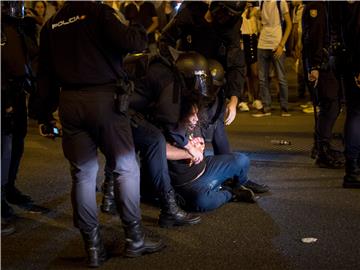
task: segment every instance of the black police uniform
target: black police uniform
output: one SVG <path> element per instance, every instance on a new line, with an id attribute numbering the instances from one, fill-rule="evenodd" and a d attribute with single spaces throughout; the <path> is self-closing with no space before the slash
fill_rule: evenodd
<path id="1" fill-rule="evenodd" d="M 26 93 L 31 91 L 32 87 L 31 83 L 32 75 L 32 61 L 36 58 L 38 51 L 35 34 L 36 24 L 35 19 L 30 17 L 20 18 L 13 17 L 7 14 L 2 14 L 1 27 L 1 85 L 2 97 L 1 101 L 2 105 L 1 111 L 2 125 L 1 131 L 2 143 L 2 175 L 1 179 L 2 185 L 2 216 L 10 214 L 11 208 L 7 204 L 6 200 L 11 203 L 21 205 L 28 204 L 32 202 L 31 198 L 21 193 L 15 186 L 15 182 L 24 150 L 24 142 L 27 131 L 27 116 Z M 10 107 L 12 107 L 12 112 L 6 112 Z"/>
<path id="2" fill-rule="evenodd" d="M 345 45 L 347 62 L 346 60 L 343 67 L 344 85 L 345 85 L 346 107 L 345 138 L 345 154 L 346 162 L 345 167 L 346 173 L 344 177 L 343 187 L 348 188 L 360 188 L 360 88 L 355 83 L 355 77 L 358 78 L 360 71 L 360 2 L 354 1 L 342 1 L 341 23 Z"/>
<path id="3" fill-rule="evenodd" d="M 205 108 L 199 111 L 200 127 L 200 131 L 202 135 L 206 140 L 212 144 L 214 155 L 226 154 L 230 154 L 231 152 L 230 144 L 225 130 L 225 125 L 223 120 L 225 113 L 225 104 L 226 104 L 224 91 L 225 90 L 221 89 L 216 97 L 215 101 Z"/>
<path id="4" fill-rule="evenodd" d="M 105 156 L 107 165 L 114 173 L 114 189 L 116 202 L 125 231 L 127 241 L 124 255 L 133 257 L 141 255 L 146 252 L 156 252 L 163 246 L 161 242 L 152 243 L 144 240 L 144 235 L 140 223 L 139 168 L 137 163 L 129 120 L 127 116 L 116 112 L 114 105 L 114 94 L 116 90 L 117 76 L 110 66 L 120 72 L 122 68 L 122 59 L 125 54 L 134 51 L 140 51 L 146 48 L 146 34 L 143 28 L 136 25 L 128 27 L 123 24 L 113 9 L 106 5 L 93 2 L 70 2 L 65 3 L 61 10 L 46 22 L 41 32 L 40 43 L 39 92 L 44 104 L 54 104 L 60 86 L 59 114 L 63 129 L 63 151 L 70 164 L 73 181 L 71 195 L 74 212 L 74 223 L 80 230 L 84 239 L 89 258 L 89 266 L 98 266 L 105 258 L 104 250 L 100 240 L 100 235 L 98 227 L 97 210 L 95 189 L 98 166 L 97 155 L 97 147 Z M 46 122 L 52 106 L 45 106 L 42 111 L 41 120 Z M 94 256 L 94 246 L 97 252 Z"/>
<path id="5" fill-rule="evenodd" d="M 320 109 L 315 129 L 315 146 L 318 152 L 317 159 L 317 164 L 322 167 L 337 168 L 343 166 L 343 159 L 338 151 L 331 149 L 330 145 L 333 127 L 340 112 L 340 103 L 341 93 L 339 79 L 334 62 L 334 60 L 337 56 L 335 47 L 341 42 L 335 26 L 332 22 L 336 14 L 336 6 L 340 3 L 332 2 L 310 1 L 306 3 L 302 18 L 303 28 L 303 55 L 306 68 L 306 73 L 310 73 L 313 70 L 318 70 L 319 74 L 318 85 L 313 94 Z"/>
<path id="6" fill-rule="evenodd" d="M 136 86 L 130 102 L 131 127 L 136 150 L 139 154 L 141 165 L 141 195 L 143 199 L 153 201 L 155 197 L 160 199 L 160 203 L 161 213 L 159 219 L 159 225 L 165 227 L 180 226 L 190 224 L 195 224 L 200 222 L 200 217 L 184 212 L 177 206 L 175 198 L 175 193 L 171 183 L 166 156 L 166 141 L 162 132 L 159 128 L 166 117 L 165 123 L 176 122 L 178 118 L 180 100 L 173 104 L 167 99 L 173 95 L 173 88 L 168 85 L 169 80 L 172 80 L 174 76 L 170 66 L 166 65 L 161 59 L 154 60 L 148 65 L 150 55 L 144 54 L 138 57 L 130 55 L 126 60 L 125 68 L 129 76 L 136 81 Z M 105 170 L 104 193 L 102 208 L 103 212 L 111 212 L 112 196 L 111 192 L 112 180 L 107 166 Z M 137 70 L 137 66 L 142 66 L 144 74 L 138 74 Z M 135 65 L 134 70 L 130 67 Z M 158 84 L 155 88 L 153 83 Z M 154 126 L 156 122 L 159 127 Z M 158 116 L 163 114 L 163 118 Z"/>
<path id="7" fill-rule="evenodd" d="M 159 42 L 159 49 L 161 54 L 166 57 L 169 57 L 168 46 L 176 47 L 177 40 L 180 40 L 179 49 L 187 51 L 192 50 L 200 53 L 208 59 L 215 59 L 221 63 L 226 71 L 227 84 L 226 85 L 226 97 L 235 96 L 241 98 L 245 80 L 246 68 L 244 54 L 240 47 L 240 35 L 241 17 L 234 16 L 235 21 L 232 21 L 230 25 L 222 25 L 215 20 L 211 24 L 204 20 L 204 16 L 208 10 L 208 4 L 201 1 L 189 1 L 182 4 L 178 13 L 168 25 L 163 30 Z"/>

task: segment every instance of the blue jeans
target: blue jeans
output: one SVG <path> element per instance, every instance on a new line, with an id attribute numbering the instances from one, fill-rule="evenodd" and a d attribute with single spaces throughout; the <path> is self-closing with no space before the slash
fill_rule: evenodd
<path id="1" fill-rule="evenodd" d="M 188 207 L 193 211 L 203 212 L 212 210 L 217 208 L 228 202 L 232 199 L 232 194 L 229 190 L 221 189 L 221 186 L 227 179 L 232 178 L 240 184 L 245 184 L 248 180 L 247 176 L 250 164 L 249 158 L 245 155 L 240 153 L 232 153 L 232 154 L 209 156 L 205 157 L 206 165 L 205 172 L 197 179 L 184 186 L 176 188 L 176 190 L 185 200 Z"/>
<path id="2" fill-rule="evenodd" d="M 283 53 L 279 59 L 275 59 L 273 51 L 269 49 L 258 49 L 258 55 L 259 77 L 259 83 L 260 93 L 264 108 L 264 111 L 270 111 L 271 107 L 271 99 L 269 77 L 270 63 L 272 62 L 274 66 L 279 83 L 280 87 L 280 104 L 281 108 L 287 110 L 288 108 L 288 86 L 285 71 L 285 53 Z"/>

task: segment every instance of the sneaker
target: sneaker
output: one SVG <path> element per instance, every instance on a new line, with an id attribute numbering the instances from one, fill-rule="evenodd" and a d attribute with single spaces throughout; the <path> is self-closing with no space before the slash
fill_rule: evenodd
<path id="1" fill-rule="evenodd" d="M 240 102 L 238 105 L 239 111 L 243 112 L 247 112 L 250 111 L 250 110 L 247 103 L 245 102 Z"/>
<path id="2" fill-rule="evenodd" d="M 15 233 L 16 230 L 14 226 L 9 223 L 2 220 L 1 223 L 1 236 L 7 236 L 12 234 Z"/>
<path id="3" fill-rule="evenodd" d="M 252 107 L 258 110 L 261 110 L 263 107 L 261 100 L 254 100 L 253 104 L 252 102 Z"/>
<path id="4" fill-rule="evenodd" d="M 290 117 L 291 115 L 288 111 L 287 109 L 282 109 L 281 112 L 281 116 L 284 117 Z"/>
<path id="5" fill-rule="evenodd" d="M 252 116 L 258 118 L 267 116 L 271 116 L 271 112 L 270 111 L 266 111 L 263 109 L 261 110 L 260 110 L 254 114 L 252 114 Z"/>
<path id="6" fill-rule="evenodd" d="M 243 185 L 243 186 L 249 189 L 250 189 L 255 193 L 265 193 L 269 191 L 270 190 L 269 186 L 261 184 L 256 183 L 249 180 Z"/>
<path id="7" fill-rule="evenodd" d="M 232 201 L 237 202 L 242 202 L 255 203 L 258 198 L 251 189 L 249 189 L 243 186 L 238 187 L 240 188 L 234 188 L 232 191 L 233 196 Z"/>
<path id="8" fill-rule="evenodd" d="M 314 112 L 314 107 L 312 106 L 310 107 L 304 108 L 302 111 L 305 113 L 311 114 L 309 113 L 313 114 Z M 316 107 L 316 111 L 319 112 L 319 107 Z"/>
<path id="9" fill-rule="evenodd" d="M 303 109 L 314 106 L 312 104 L 312 102 L 308 102 L 305 104 L 300 104 L 300 107 Z"/>

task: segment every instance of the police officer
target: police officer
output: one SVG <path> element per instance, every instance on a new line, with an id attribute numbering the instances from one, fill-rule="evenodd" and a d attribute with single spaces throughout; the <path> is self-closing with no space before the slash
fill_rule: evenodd
<path id="1" fill-rule="evenodd" d="M 106 258 L 106 253 L 101 239 L 98 221 L 95 189 L 98 166 L 97 155 L 97 147 L 105 154 L 107 164 L 114 174 L 114 190 L 116 202 L 124 228 L 126 237 L 125 256 L 134 257 L 147 253 L 157 252 L 164 246 L 162 241 L 147 238 L 141 224 L 139 192 L 139 169 L 136 158 L 129 121 L 126 115 L 126 102 L 129 82 L 122 75 L 122 58 L 125 54 L 134 50 L 142 51 L 146 46 L 146 34 L 143 28 L 135 25 L 125 26 L 110 6 L 96 2 L 76 2 L 68 1 L 53 17 L 48 20 L 41 31 L 40 44 L 39 83 L 39 94 L 43 101 L 38 119 L 44 124 L 45 135 L 52 136 L 51 132 L 46 133 L 50 124 L 47 121 L 58 96 L 60 85 L 59 114 L 63 130 L 63 151 L 70 164 L 73 182 L 71 196 L 74 215 L 74 225 L 80 229 L 85 245 L 89 267 L 98 267 Z"/>
<path id="2" fill-rule="evenodd" d="M 159 198 L 161 211 L 159 218 L 159 225 L 162 227 L 168 227 L 198 224 L 201 221 L 200 216 L 187 213 L 180 209 L 177 205 L 175 198 L 175 193 L 171 184 L 166 157 L 166 142 L 164 136 L 159 128 L 153 125 L 147 116 L 155 109 L 152 105 L 160 101 L 157 99 L 163 95 L 152 92 L 155 88 L 146 88 L 141 85 L 137 85 L 130 104 L 131 126 L 136 150 L 139 154 L 141 165 L 141 176 L 142 198 L 153 200 L 154 197 Z M 139 74 L 139 65 L 147 66 L 148 58 L 149 54 L 137 54 L 135 55 L 129 55 L 125 60 L 125 64 L 128 74 L 135 79 L 140 79 L 148 71 L 142 68 L 144 74 Z M 105 178 L 103 186 L 104 194 L 101 207 L 103 212 L 114 213 L 112 205 L 114 204 L 113 197 L 113 178 L 106 165 L 105 172 Z M 150 65 L 149 72 L 157 78 L 158 74 L 152 73 L 155 60 Z M 174 111 L 176 109 L 168 103 L 164 103 L 168 105 L 167 109 Z M 159 91 L 167 89 L 161 87 L 155 90 Z M 169 67 L 163 67 L 166 71 Z M 171 72 L 168 76 L 172 76 Z"/>
<path id="3" fill-rule="evenodd" d="M 32 61 L 36 58 L 38 51 L 35 34 L 36 28 L 36 20 L 32 17 L 24 17 L 23 10 L 23 2 L 19 1 L 2 1 L 1 6 L 2 17 L 1 22 L 1 89 L 2 93 L 1 120 L 2 118 L 1 139 L 2 153 L 1 157 L 2 163 L 1 191 L 2 193 L 1 200 L 2 218 L 10 218 L 13 214 L 13 210 L 8 203 L 15 204 L 19 206 L 29 208 L 33 202 L 31 198 L 19 191 L 15 185 L 20 163 L 24 152 L 24 142 L 27 131 L 27 115 L 26 96 L 28 92 L 31 92 L 33 80 L 33 74 Z"/>
<path id="4" fill-rule="evenodd" d="M 246 5 L 246 1 L 215 1 L 211 2 L 210 6 L 204 1 L 191 1 L 187 2 L 183 2 L 177 14 L 174 18 L 162 31 L 159 42 L 159 48 L 162 55 L 169 58 L 169 46 L 175 47 L 178 41 L 180 51 L 187 51 L 192 50 L 202 54 L 208 59 L 215 59 L 223 65 L 226 71 L 227 82 L 226 89 L 226 96 L 229 100 L 225 113 L 225 124 L 228 125 L 235 119 L 238 100 L 241 96 L 244 86 L 246 69 L 244 55 L 240 48 L 240 35 L 241 15 Z"/>
<path id="5" fill-rule="evenodd" d="M 340 112 L 340 101 L 341 95 L 338 70 L 336 70 L 335 62 L 338 57 L 341 40 L 335 25 L 333 22 L 336 15 L 337 6 L 340 2 L 325 1 L 310 1 L 306 3 L 302 18 L 303 28 L 303 55 L 309 82 L 313 89 L 313 97 L 315 105 L 319 105 L 320 111 L 317 118 L 315 115 L 316 122 L 315 125 L 315 139 L 314 146 L 317 150 L 316 162 L 318 166 L 328 168 L 341 168 L 344 164 L 344 159 L 342 153 L 332 148 L 331 145 L 332 131 L 337 118 Z"/>
<path id="6" fill-rule="evenodd" d="M 211 91 L 209 91 L 209 95 L 213 97 L 212 101 L 206 104 L 199 112 L 199 116 L 200 128 L 202 137 L 212 144 L 214 155 L 232 154 L 227 134 L 226 134 L 224 121 L 225 107 L 226 102 L 224 90 L 225 80 L 225 72 L 221 64 L 217 61 L 209 58 L 208 63 L 212 81 Z M 269 191 L 269 186 L 260 184 L 248 180 L 243 186 L 250 189 L 256 193 L 264 193 Z"/>
<path id="7" fill-rule="evenodd" d="M 200 222 L 199 216 L 186 213 L 177 206 L 175 199 L 175 194 L 168 171 L 166 156 L 166 141 L 164 136 L 171 136 L 176 128 L 180 115 L 182 99 L 190 93 L 195 93 L 196 97 L 206 92 L 207 83 L 201 84 L 197 91 L 188 91 L 187 88 L 193 88 L 195 84 L 196 71 L 201 71 L 207 61 L 198 53 L 188 53 L 180 57 L 183 61 L 187 61 L 194 64 L 194 68 L 189 71 L 186 83 L 185 79 L 175 63 L 175 59 L 171 62 L 161 57 L 155 57 L 148 62 L 147 55 L 135 56 L 129 56 L 126 60 L 126 67 L 129 75 L 137 78 L 141 78 L 141 82 L 136 83 L 135 91 L 132 96 L 130 105 L 131 109 L 132 127 L 133 134 L 136 147 L 140 154 L 141 166 L 141 175 L 142 197 L 150 199 L 155 196 L 160 197 L 160 203 L 161 211 L 158 224 L 162 227 L 180 226 L 190 224 L 195 224 Z M 107 169 L 105 169 L 104 196 L 102 208 L 107 212 L 111 206 L 112 194 L 112 181 Z M 181 140 L 180 144 L 185 147 L 187 142 Z M 198 153 L 192 153 L 195 155 L 201 155 Z"/>
<path id="8" fill-rule="evenodd" d="M 343 188 L 360 188 L 360 2 L 354 1 L 342 1 L 341 17 L 342 27 L 347 57 L 348 60 L 343 67 L 344 69 L 344 78 L 346 101 L 346 110 L 345 135 L 345 156 L 346 160 L 345 167 L 345 175 L 343 181 Z"/>

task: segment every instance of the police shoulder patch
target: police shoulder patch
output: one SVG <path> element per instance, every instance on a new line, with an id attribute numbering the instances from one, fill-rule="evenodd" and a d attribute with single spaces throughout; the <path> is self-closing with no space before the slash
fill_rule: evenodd
<path id="1" fill-rule="evenodd" d="M 317 16 L 317 9 L 311 9 L 310 11 L 310 15 L 312 18 L 316 18 Z"/>

